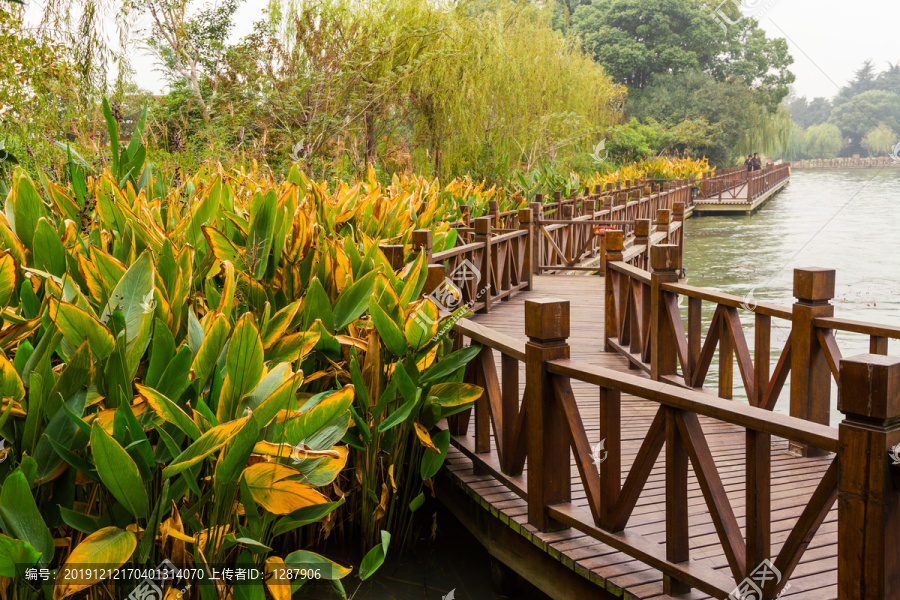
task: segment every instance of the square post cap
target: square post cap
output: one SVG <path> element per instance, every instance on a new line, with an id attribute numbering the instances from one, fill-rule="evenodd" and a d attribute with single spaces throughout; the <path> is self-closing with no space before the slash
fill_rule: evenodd
<path id="1" fill-rule="evenodd" d="M 796 299 L 811 302 L 826 302 L 834 298 L 836 273 L 834 269 L 810 267 L 794 269 L 793 292 Z"/>
<path id="2" fill-rule="evenodd" d="M 850 418 L 856 416 L 874 419 L 887 420 L 900 417 L 900 357 L 895 357 L 872 354 L 862 354 L 840 360 L 839 372 L 839 386 L 838 409 Z"/>
<path id="3" fill-rule="evenodd" d="M 564 340 L 569 337 L 570 329 L 570 301 L 553 298 L 525 300 L 525 334 L 534 341 L 543 341 Z"/>

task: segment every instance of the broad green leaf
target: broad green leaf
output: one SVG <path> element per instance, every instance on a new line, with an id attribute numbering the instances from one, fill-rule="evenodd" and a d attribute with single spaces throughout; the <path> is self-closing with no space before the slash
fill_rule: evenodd
<path id="1" fill-rule="evenodd" d="M 277 198 L 274 189 L 265 194 L 255 194 L 251 206 L 251 217 L 247 247 L 245 255 L 256 279 L 262 279 L 267 267 L 269 254 L 272 247 L 276 213 Z"/>
<path id="2" fill-rule="evenodd" d="M 101 322 L 106 324 L 116 307 L 120 308 L 125 318 L 125 322 L 127 337 L 129 343 L 137 337 L 145 314 L 153 312 L 155 306 L 153 282 L 154 276 L 154 270 L 150 252 L 144 252 L 128 269 L 112 291 L 108 302 L 101 315 Z"/>
<path id="3" fill-rule="evenodd" d="M 428 268 L 425 252 L 421 251 L 415 261 L 408 267 L 408 273 L 405 280 L 404 286 L 400 294 L 400 303 L 402 307 L 406 307 L 412 302 L 418 298 L 423 288 L 427 278 Z"/>
<path id="4" fill-rule="evenodd" d="M 421 349 L 433 340 L 437 334 L 440 324 L 440 317 L 437 307 L 430 299 L 426 298 L 419 303 L 413 305 L 405 324 L 405 340 L 412 350 L 416 351 Z"/>
<path id="5" fill-rule="evenodd" d="M 153 389 L 136 383 L 137 392 L 162 419 L 174 425 L 193 440 L 197 440 L 201 435 L 199 428 L 183 410 L 168 398 Z"/>
<path id="6" fill-rule="evenodd" d="M 472 384 L 460 383 L 441 383 L 433 386 L 429 393 L 429 397 L 433 397 L 442 407 L 455 407 L 473 402 L 479 398 L 483 391 L 481 387 Z"/>
<path id="7" fill-rule="evenodd" d="M 407 353 L 406 339 L 402 331 L 391 318 L 372 297 L 369 301 L 369 306 L 370 314 L 377 330 L 386 347 L 394 354 L 399 357 L 403 356 Z"/>
<path id="8" fill-rule="evenodd" d="M 451 375 L 467 364 L 478 355 L 482 347 L 479 345 L 471 345 L 454 352 L 446 356 L 426 370 L 419 381 L 423 384 L 436 382 Z"/>
<path id="9" fill-rule="evenodd" d="M 214 452 L 220 449 L 228 443 L 234 435 L 247 421 L 250 417 L 245 417 L 216 426 L 207 431 L 173 460 L 171 464 L 164 469 L 162 475 L 168 478 L 176 475 L 196 464 Z"/>
<path id="10" fill-rule="evenodd" d="M 66 254 L 65 249 L 60 241 L 60 237 L 55 229 L 46 218 L 41 218 L 37 223 L 34 234 L 33 267 L 47 272 L 61 278 L 66 272 Z"/>
<path id="11" fill-rule="evenodd" d="M 335 321 L 330 301 L 318 277 L 314 277 L 310 283 L 304 302 L 304 308 L 303 329 L 307 331 L 316 319 L 321 320 L 326 329 L 331 333 L 335 333 Z"/>
<path id="12" fill-rule="evenodd" d="M 288 335 L 276 341 L 266 352 L 266 360 L 269 362 L 283 362 L 281 361 L 293 362 L 299 359 L 303 359 L 306 355 L 314 349 L 321 339 L 321 333 L 316 331 L 306 331 Z"/>
<path id="13" fill-rule="evenodd" d="M 365 556 L 361 562 L 359 576 L 361 580 L 365 580 L 375 573 L 383 564 L 390 544 L 391 536 L 389 532 L 382 530 L 381 535 L 382 540 L 380 544 L 372 548 Z"/>
<path id="14" fill-rule="evenodd" d="M 247 393 L 257 386 L 262 376 L 263 368 L 263 347 L 251 313 L 245 313 L 239 320 L 230 339 L 226 359 L 226 367 L 231 387 L 227 401 L 220 401 L 216 415 L 219 421 L 223 422 L 234 418 L 239 401 Z"/>
<path id="15" fill-rule="evenodd" d="M 105 578 L 101 575 L 112 575 L 115 569 L 125 564 L 131 557 L 137 545 L 137 537 L 134 533 L 114 527 L 105 527 L 84 538 L 78 546 L 73 549 L 67 558 L 65 565 L 61 568 L 53 586 L 53 600 L 61 600 L 89 587 Z M 66 577 L 67 574 L 76 574 L 76 577 Z"/>
<path id="16" fill-rule="evenodd" d="M 227 341 L 230 328 L 227 318 L 222 315 L 217 315 L 209 326 L 206 334 L 193 360 L 191 367 L 192 380 L 197 382 L 198 388 L 202 390 L 207 380 L 212 374 L 221 353 Z"/>
<path id="17" fill-rule="evenodd" d="M 6 531 L 16 538 L 29 543 L 40 555 L 40 561 L 41 565 L 47 565 L 52 561 L 54 554 L 54 543 L 51 535 L 36 504 L 27 480 L 20 467 L 8 475 L 0 491 L 0 517 L 5 525 Z"/>
<path id="18" fill-rule="evenodd" d="M 368 305 L 369 298 L 372 294 L 374 280 L 378 273 L 372 270 L 358 280 L 340 295 L 334 306 L 334 331 L 340 331 L 364 313 Z"/>
<path id="19" fill-rule="evenodd" d="M 349 385 L 336 392 L 331 393 L 320 400 L 313 406 L 305 409 L 297 416 L 289 420 L 285 425 L 286 441 L 294 446 L 307 440 L 322 428 L 327 426 L 334 418 L 348 411 L 350 405 L 353 401 L 354 395 L 354 387 Z"/>
<path id="20" fill-rule="evenodd" d="M 91 445 L 92 453 L 99 477 L 109 492 L 134 516 L 138 518 L 146 518 L 148 514 L 148 501 L 145 484 L 143 483 L 137 466 L 129 454 L 100 425 L 95 422 L 91 431 Z"/>
<path id="21" fill-rule="evenodd" d="M 49 441 L 51 439 L 63 446 L 69 448 L 75 436 L 79 429 L 69 416 L 66 411 L 60 409 L 53 414 L 35 448 L 34 456 L 38 466 L 37 476 L 38 480 L 43 480 L 52 475 L 63 461 L 62 457 L 56 453 Z M 80 418 L 84 410 L 86 397 L 86 392 L 82 390 L 74 394 L 66 403 L 67 409 Z"/>
<path id="22" fill-rule="evenodd" d="M 314 505 L 302 508 L 289 515 L 278 520 L 273 529 L 273 535 L 277 536 L 301 526 L 321 521 L 326 516 L 345 503 L 345 498 L 342 497 L 337 501 Z"/>
<path id="23" fill-rule="evenodd" d="M 11 538 L 0 533 L 0 577 L 7 577 L 12 578 L 23 577 L 25 569 L 37 563 L 40 557 L 40 553 L 29 543 L 25 541 Z"/>
<path id="24" fill-rule="evenodd" d="M 432 438 L 434 445 L 440 450 L 440 454 L 436 454 L 432 452 L 423 452 L 420 473 L 423 481 L 434 477 L 440 469 L 446 457 L 449 448 L 450 440 L 450 434 L 449 430 L 442 430 Z"/>
<path id="25" fill-rule="evenodd" d="M 73 305 L 59 301 L 51 296 L 49 306 L 49 314 L 51 319 L 68 342 L 77 348 L 86 338 L 94 355 L 101 360 L 109 356 L 115 346 L 115 340 L 112 334 L 105 326 L 86 311 Z"/>
<path id="26" fill-rule="evenodd" d="M 289 569 L 308 569 L 319 570 L 322 579 L 332 580 L 341 579 L 350 573 L 351 569 L 340 565 L 318 554 L 303 550 L 298 550 L 285 557 L 284 561 Z"/>
<path id="27" fill-rule="evenodd" d="M 403 404 L 393 412 L 378 425 L 377 430 L 382 433 L 388 430 L 407 419 L 418 402 L 418 398 L 414 397 Z"/>
<path id="28" fill-rule="evenodd" d="M 33 182 L 23 169 L 17 168 L 14 175 L 13 189 L 6 203 L 6 215 L 13 232 L 29 251 L 34 251 L 33 241 L 35 232 L 39 219 L 46 216 L 45 207 Z"/>

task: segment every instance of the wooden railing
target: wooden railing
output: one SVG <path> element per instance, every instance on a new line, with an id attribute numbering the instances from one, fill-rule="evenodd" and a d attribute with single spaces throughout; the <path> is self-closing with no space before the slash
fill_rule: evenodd
<path id="1" fill-rule="evenodd" d="M 804 170 L 827 169 L 868 168 L 881 167 L 900 167 L 900 161 L 892 156 L 884 156 L 880 157 L 843 158 L 827 159 L 817 159 L 796 161 L 792 163 L 794 168 Z"/>
<path id="2" fill-rule="evenodd" d="M 790 177 L 790 163 L 781 163 L 781 164 L 770 166 L 758 171 L 754 171 L 748 174 L 747 182 L 748 188 L 748 200 L 752 201 L 770 190 L 782 182 Z"/>
<path id="3" fill-rule="evenodd" d="M 746 168 L 739 168 L 727 169 L 724 173 L 718 173 L 712 177 L 701 180 L 700 184 L 700 193 L 701 197 L 706 199 L 715 198 L 719 200 L 737 198 L 742 186 L 746 183 L 749 174 Z"/>
<path id="4" fill-rule="evenodd" d="M 687 285 L 678 281 L 680 249 L 674 246 L 659 245 L 650 249 L 652 273 L 624 263 L 614 254 L 607 258 L 605 322 L 605 349 L 627 357 L 634 367 L 656 379 L 688 388 L 703 389 L 715 354 L 718 348 L 718 398 L 732 399 L 735 377 L 735 365 L 748 402 L 753 406 L 772 411 L 781 397 L 790 374 L 790 414 L 807 422 L 830 425 L 832 382 L 837 382 L 842 354 L 833 332 L 842 331 L 870 336 L 870 353 L 887 355 L 889 339 L 900 339 L 900 328 L 834 318 L 835 271 L 824 269 L 796 269 L 794 273 L 794 294 L 797 301 L 791 306 L 781 306 Z M 790 331 L 782 348 L 773 348 L 771 339 L 774 318 Z M 753 313 L 752 352 L 738 311 Z M 704 334 L 701 322 L 702 302 L 715 304 L 710 323 Z M 680 298 L 687 298 L 686 325 L 679 307 Z M 791 443 L 791 451 L 803 455 L 810 449 Z M 773 350 L 778 351 L 775 367 L 771 367 Z"/>
<path id="5" fill-rule="evenodd" d="M 837 428 L 777 413 L 752 401 L 749 406 L 664 381 L 672 359 L 660 349 L 679 346 L 683 355 L 687 345 L 678 341 L 677 328 L 662 325 L 674 317 L 665 299 L 653 302 L 648 312 L 650 356 L 669 363 L 652 365 L 661 381 L 570 360 L 568 301 L 545 299 L 526 302 L 524 326 L 527 344 L 463 319 L 455 325 L 458 345 L 467 339 L 482 346 L 478 357 L 467 367 L 466 379 L 485 388 L 473 411 L 457 415 L 448 422 L 454 445 L 472 460 L 476 473 L 492 475 L 527 503 L 528 523 L 543 532 L 572 527 L 663 572 L 665 594 L 680 595 L 693 588 L 717 598 L 730 597 L 772 555 L 771 436 L 833 456 L 772 563 L 782 576 L 761 578 L 762 598 L 773 599 L 785 587 L 811 540 L 838 498 L 837 580 L 840 600 L 894 597 L 893 579 L 900 570 L 900 555 L 892 544 L 900 518 L 900 492 L 888 462 L 888 450 L 900 441 L 900 360 L 872 354 L 839 360 L 840 409 L 846 417 Z M 745 518 L 742 531 L 711 450 L 711 441 L 701 426 L 701 418 L 730 424 L 746 431 Z M 727 570 L 719 570 L 689 552 L 688 462 L 692 466 L 727 563 Z M 664 445 L 666 498 L 665 543 L 661 545 L 630 525 L 635 507 Z M 659 405 L 624 481 L 622 476 L 622 393 Z M 602 468 L 595 466 L 581 413 L 570 383 L 573 379 L 598 387 L 600 435 L 608 453 Z M 648 277 L 619 262 L 612 268 L 662 298 L 667 297 L 666 286 L 676 285 L 670 246 L 650 251 L 657 270 Z M 895 333 L 822 317 L 821 327 L 841 327 L 880 338 Z M 588 505 L 578 508 L 572 498 L 571 462 L 573 457 Z M 740 330 L 725 310 L 721 330 Z M 716 295 L 714 300 L 731 310 L 735 298 Z M 763 307 L 757 314 L 784 317 L 783 311 Z M 519 392 L 520 363 L 524 363 L 524 395 Z M 474 415 L 474 437 L 468 437 L 470 416 Z M 815 278 L 810 284 L 816 295 L 822 280 Z M 693 297 L 707 300 L 706 291 Z M 498 374 L 495 352 L 500 354 Z"/>

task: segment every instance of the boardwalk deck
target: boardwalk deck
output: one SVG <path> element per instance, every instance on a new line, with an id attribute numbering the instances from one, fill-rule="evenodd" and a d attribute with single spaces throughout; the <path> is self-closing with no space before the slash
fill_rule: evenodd
<path id="1" fill-rule="evenodd" d="M 544 534 L 527 524 L 527 502 L 492 476 L 474 474 L 472 462 L 461 449 L 452 447 L 447 461 L 449 478 L 482 508 L 544 552 L 550 561 L 555 560 L 617 597 L 648 599 L 665 598 L 662 573 L 574 529 Z M 489 314 L 476 315 L 472 321 L 524 342 L 524 301 L 552 297 L 571 301 L 571 334 L 569 341 L 573 360 L 628 371 L 628 361 L 615 353 L 603 352 L 604 280 L 599 276 L 535 276 L 533 290 L 495 304 Z M 831 458 L 803 458 L 787 453 L 787 442 L 773 437 L 771 474 L 772 554 L 777 554 L 827 468 Z M 822 600 L 837 597 L 837 509 L 835 505 L 811 541 L 781 597 Z M 737 519 L 743 530 L 745 503 L 745 429 L 703 417 L 699 418 Z M 728 564 L 697 480 L 691 469 L 688 486 L 691 559 L 703 562 L 730 578 Z M 639 535 L 664 545 L 666 520 L 665 447 L 655 465 L 625 532 Z M 622 471 L 625 478 L 659 405 L 643 399 L 622 395 Z M 599 407 L 597 387 L 571 381 L 590 444 L 599 442 Z M 581 508 L 588 506 L 584 490 L 573 458 L 571 470 L 573 504 Z M 474 421 L 467 437 L 454 438 L 456 444 L 473 451 Z M 565 597 L 562 592 L 555 593 L 551 576 L 538 586 L 553 597 Z M 703 598 L 710 597 L 695 590 L 677 598 Z M 520 363 L 520 393 L 525 383 L 524 363 Z M 526 569 L 523 565 L 510 564 L 511 568 Z M 520 482 L 524 489 L 527 470 Z"/>
<path id="2" fill-rule="evenodd" d="M 748 184 L 743 184 L 722 197 L 701 198 L 696 200 L 692 211 L 698 215 L 721 214 L 750 214 L 761 206 L 789 183 L 789 179 L 785 179 L 752 200 L 748 199 Z"/>

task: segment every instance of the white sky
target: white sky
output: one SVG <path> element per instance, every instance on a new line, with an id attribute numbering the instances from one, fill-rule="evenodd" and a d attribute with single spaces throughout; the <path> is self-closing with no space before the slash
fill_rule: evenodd
<path id="1" fill-rule="evenodd" d="M 866 58 L 874 60 L 877 70 L 883 70 L 889 62 L 900 62 L 900 49 L 897 27 L 900 22 L 900 5 L 893 0 L 743 0 L 745 14 L 753 14 L 770 37 L 782 37 L 787 38 L 794 61 L 791 69 L 797 77 L 794 87 L 798 95 L 832 97 Z M 135 79 L 142 88 L 158 93 L 165 90 L 165 83 L 159 73 L 155 72 L 153 58 L 138 49 L 131 51 L 132 64 L 136 71 Z M 246 0 L 236 13 L 232 42 L 251 32 L 254 23 L 260 19 L 266 2 L 262 0 Z M 715 7 L 722 0 L 711 0 Z"/>

